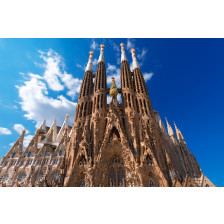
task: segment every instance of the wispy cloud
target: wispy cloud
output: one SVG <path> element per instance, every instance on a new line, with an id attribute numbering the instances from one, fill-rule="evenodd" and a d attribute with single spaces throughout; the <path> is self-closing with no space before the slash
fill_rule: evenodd
<path id="1" fill-rule="evenodd" d="M 21 134 L 23 130 L 26 130 L 26 132 L 28 135 L 29 131 L 27 131 L 22 124 L 14 124 L 13 128 L 14 128 L 15 131 L 19 134 Z"/>
<path id="2" fill-rule="evenodd" d="M 121 60 L 121 51 L 119 45 L 117 45 L 114 41 L 110 40 L 109 39 L 109 43 L 112 47 L 115 52 L 115 55 L 117 59 L 117 64 L 120 64 Z"/>
<path id="3" fill-rule="evenodd" d="M 144 63 L 144 61 L 146 57 L 147 53 L 148 52 L 146 48 L 141 49 L 135 45 L 136 40 L 134 39 L 132 39 L 128 38 L 127 41 L 127 49 L 129 50 L 133 48 L 136 50 L 135 54 L 136 54 L 140 68 Z M 132 66 L 133 68 L 132 63 L 132 61 L 130 67 L 132 71 Z"/>
<path id="4" fill-rule="evenodd" d="M 24 137 L 23 146 L 23 147 L 27 147 L 32 139 L 34 137 L 32 135 L 28 135 Z"/>
<path id="5" fill-rule="evenodd" d="M 153 72 L 149 73 L 143 73 L 143 76 L 146 82 L 150 80 L 154 74 Z"/>
<path id="6" fill-rule="evenodd" d="M 85 71 L 86 67 L 86 65 L 84 66 L 85 65 L 76 64 L 76 67 L 80 68 Z"/>
<path id="7" fill-rule="evenodd" d="M 9 129 L 2 127 L 0 127 L 0 135 L 11 135 L 12 133 Z"/>
<path id="8" fill-rule="evenodd" d="M 137 55 L 137 58 L 141 60 L 144 60 L 147 53 L 147 51 L 144 47 Z"/>
<path id="9" fill-rule="evenodd" d="M 94 49 L 98 48 L 99 45 L 97 44 L 95 40 L 93 40 L 90 46 L 91 49 L 96 50 Z"/>
<path id="10" fill-rule="evenodd" d="M 92 62 L 93 70 L 94 71 L 97 69 L 98 61 L 95 57 Z"/>
<path id="11" fill-rule="evenodd" d="M 128 38 L 127 41 L 127 49 L 129 50 L 133 48 L 135 48 L 135 40 L 133 39 Z"/>

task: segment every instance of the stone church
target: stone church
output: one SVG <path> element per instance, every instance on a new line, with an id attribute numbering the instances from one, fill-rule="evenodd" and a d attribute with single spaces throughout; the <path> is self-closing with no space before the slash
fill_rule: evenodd
<path id="1" fill-rule="evenodd" d="M 116 79 L 112 79 L 111 86 L 108 90 L 104 54 L 104 45 L 100 45 L 101 49 L 96 72 L 92 70 L 93 51 L 90 51 L 90 55 L 81 86 L 76 109 L 73 127 L 68 126 L 68 114 L 63 124 L 60 128 L 55 120 L 49 128 L 44 120 L 36 132 L 27 148 L 23 151 L 24 130 L 21 135 L 6 155 L 2 157 L 0 164 L 0 186 L 6 187 L 86 187 L 191 187 L 214 186 L 208 178 L 203 174 L 195 157 L 189 150 L 182 134 L 175 124 L 175 135 L 171 126 L 166 119 L 168 133 L 157 111 L 153 110 L 146 84 L 135 55 L 135 49 L 131 50 L 132 55 L 133 73 L 130 69 L 125 52 L 124 44 L 121 44 L 121 63 L 120 74 L 121 88 L 116 88 Z M 117 94 L 121 94 L 122 102 L 118 103 Z M 108 94 L 110 95 L 110 104 L 106 103 Z"/>

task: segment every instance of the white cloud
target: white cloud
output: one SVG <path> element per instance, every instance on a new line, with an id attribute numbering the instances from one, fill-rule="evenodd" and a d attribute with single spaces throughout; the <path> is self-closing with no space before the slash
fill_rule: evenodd
<path id="1" fill-rule="evenodd" d="M 32 135 L 28 135 L 24 137 L 23 146 L 23 147 L 27 147 L 32 139 L 34 137 Z"/>
<path id="2" fill-rule="evenodd" d="M 137 56 L 138 59 L 143 60 L 144 60 L 147 53 L 147 51 L 144 47 Z"/>
<path id="3" fill-rule="evenodd" d="M 146 82 L 150 80 L 154 74 L 153 73 L 153 72 L 149 73 L 144 73 L 143 76 Z"/>
<path id="4" fill-rule="evenodd" d="M 10 143 L 9 145 L 11 148 L 14 144 L 15 143 Z"/>
<path id="5" fill-rule="evenodd" d="M 13 128 L 14 128 L 15 131 L 19 134 L 21 134 L 23 130 L 25 130 L 24 126 L 21 124 L 14 124 Z M 28 133 L 30 132 L 26 130 L 27 135 Z"/>
<path id="6" fill-rule="evenodd" d="M 130 50 L 131 48 L 135 48 L 134 39 L 132 39 L 128 38 L 127 41 L 127 49 Z"/>
<path id="7" fill-rule="evenodd" d="M 61 57 L 55 52 L 51 49 L 47 52 L 38 51 L 41 55 L 40 58 L 41 58 L 47 63 L 42 66 L 45 68 L 44 76 L 43 76 L 46 81 L 47 81 L 49 88 L 55 91 L 60 91 L 64 89 L 63 85 L 60 82 L 58 78 L 59 77 L 61 73 L 60 71 L 59 64 L 61 61 Z"/>
<path id="8" fill-rule="evenodd" d="M 68 92 L 67 90 L 67 95 L 73 98 L 74 100 L 75 95 L 78 94 L 81 86 L 82 80 L 81 80 L 77 78 L 72 78 L 74 77 L 70 74 L 64 73 L 61 78 L 61 79 L 64 83 L 65 85 L 69 90 Z"/>
<path id="9" fill-rule="evenodd" d="M 111 100 L 111 96 L 109 95 L 107 95 L 107 104 L 109 104 Z"/>
<path id="10" fill-rule="evenodd" d="M 122 98 L 120 93 L 118 93 L 117 98 L 118 102 L 121 103 L 122 102 Z"/>
<path id="11" fill-rule="evenodd" d="M 120 81 L 120 68 L 119 68 L 114 65 L 112 65 L 108 63 L 107 72 L 107 84 L 110 85 L 112 81 L 112 77 L 114 77 L 115 78 L 116 86 L 119 87 L 121 86 Z"/>
<path id="12" fill-rule="evenodd" d="M 111 40 L 110 43 L 115 51 L 120 52 L 120 48 L 116 43 Z"/>
<path id="13" fill-rule="evenodd" d="M 92 64 L 93 66 L 98 65 L 98 60 L 95 58 L 92 62 Z"/>
<path id="14" fill-rule="evenodd" d="M 29 79 L 21 86 L 16 86 L 19 91 L 19 97 L 21 98 L 21 102 L 22 110 L 26 112 L 25 117 L 30 120 L 34 120 L 37 123 L 35 127 L 39 127 L 39 126 L 45 118 L 49 126 L 53 121 L 55 117 L 57 120 L 60 126 L 63 122 L 66 114 L 70 114 L 69 120 L 70 126 L 72 123 L 75 110 L 76 103 L 70 101 L 62 95 L 58 96 L 57 99 L 48 96 L 48 91 L 46 85 L 43 81 L 42 77 L 33 74 L 29 74 Z"/>
<path id="15" fill-rule="evenodd" d="M 94 71 L 96 71 L 98 63 L 98 61 L 95 57 L 92 62 L 93 70 Z"/>
<path id="16" fill-rule="evenodd" d="M 12 133 L 9 129 L 2 127 L 0 127 L 0 135 L 11 135 Z"/>
<path id="17" fill-rule="evenodd" d="M 133 62 L 131 62 L 130 66 L 130 70 L 133 71 Z"/>
<path id="18" fill-rule="evenodd" d="M 83 66 L 79 64 L 76 64 L 77 67 L 80 68 L 85 71 L 86 67 L 87 66 Z"/>
<path id="19" fill-rule="evenodd" d="M 90 48 L 95 50 L 98 46 L 98 45 L 94 39 L 90 47 Z"/>
<path id="20" fill-rule="evenodd" d="M 108 63 L 107 72 L 116 70 L 116 66 L 114 65 L 112 65 Z"/>
<path id="21" fill-rule="evenodd" d="M 65 63 L 64 65 L 63 59 L 60 55 L 51 49 L 47 52 L 39 51 L 41 55 L 40 56 L 44 61 L 45 62 L 42 66 L 46 69 L 44 73 L 43 78 L 47 83 L 50 89 L 56 91 L 60 91 L 64 90 L 65 87 L 68 88 L 67 95 L 73 98 L 75 97 L 75 95 L 79 93 L 79 91 L 81 84 L 82 80 L 75 78 L 70 74 L 67 73 L 64 68 L 65 68 Z M 82 67 L 80 68 L 84 69 L 81 65 L 77 65 L 77 67 Z"/>

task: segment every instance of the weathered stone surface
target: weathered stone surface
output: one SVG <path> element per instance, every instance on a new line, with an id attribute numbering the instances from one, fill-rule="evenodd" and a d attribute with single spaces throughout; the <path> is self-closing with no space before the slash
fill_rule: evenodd
<path id="1" fill-rule="evenodd" d="M 175 125 L 177 140 L 171 126 L 167 121 L 168 135 L 158 113 L 153 109 L 145 81 L 132 48 L 132 56 L 135 63 L 134 71 L 131 73 L 124 49 L 124 44 L 121 44 L 122 50 L 121 73 L 121 88 L 117 88 L 114 79 L 110 91 L 107 88 L 106 70 L 103 53 L 104 45 L 101 45 L 101 52 L 96 73 L 92 73 L 92 58 L 93 52 L 90 52 L 90 57 L 80 90 L 73 127 L 67 125 L 67 115 L 62 128 L 58 127 L 55 120 L 51 127 L 47 127 L 45 120 L 36 133 L 28 146 L 23 153 L 22 147 L 25 131 L 21 136 L 0 163 L 0 186 L 27 187 L 54 187 L 58 186 L 77 187 L 81 186 L 92 187 L 149 187 L 158 186 L 162 187 L 215 186 L 202 173 L 196 158 L 190 152 L 179 129 Z M 117 103 L 117 92 L 121 93 L 123 103 Z M 107 104 L 107 95 L 110 92 L 112 98 L 109 104 Z"/>

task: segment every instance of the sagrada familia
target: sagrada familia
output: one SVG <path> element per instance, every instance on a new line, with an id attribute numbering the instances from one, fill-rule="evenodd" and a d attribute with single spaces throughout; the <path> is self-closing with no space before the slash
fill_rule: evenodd
<path id="1" fill-rule="evenodd" d="M 131 50 L 132 55 L 133 73 L 130 69 L 123 44 L 121 44 L 121 65 L 120 72 L 121 88 L 116 87 L 115 79 L 113 78 L 110 89 L 107 88 L 107 81 L 104 57 L 104 45 L 100 45 L 101 49 L 96 72 L 92 71 L 92 62 L 93 52 L 91 51 L 80 90 L 75 115 L 73 127 L 68 126 L 68 115 L 66 115 L 64 123 L 60 128 L 55 120 L 49 128 L 45 120 L 36 131 L 27 148 L 23 151 L 24 130 L 13 146 L 3 158 L 0 163 L 0 186 L 5 187 L 93 187 L 199 187 L 205 186 L 210 187 L 215 186 L 202 172 L 194 155 L 189 151 L 182 134 L 175 124 L 176 136 L 171 126 L 166 119 L 168 134 L 157 111 L 153 110 L 146 84 L 135 55 L 135 49 Z M 121 94 L 122 102 L 117 101 L 117 93 Z M 108 93 L 111 97 L 111 102 L 107 103 Z"/>

